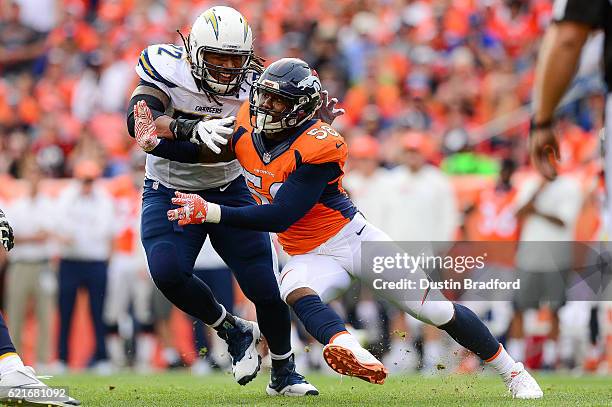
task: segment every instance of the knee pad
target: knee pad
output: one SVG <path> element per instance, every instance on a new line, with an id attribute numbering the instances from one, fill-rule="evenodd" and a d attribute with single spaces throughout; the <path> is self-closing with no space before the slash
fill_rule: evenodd
<path id="1" fill-rule="evenodd" d="M 148 256 L 149 271 L 153 281 L 162 292 L 164 287 L 180 284 L 186 276 L 181 267 L 177 249 L 174 244 L 167 242 L 160 242 L 154 244 L 149 251 Z"/>
<path id="2" fill-rule="evenodd" d="M 403 309 L 414 317 L 423 322 L 437 327 L 441 326 L 449 322 L 454 317 L 454 307 L 452 302 L 447 300 L 443 300 L 439 301 L 426 301 L 423 303 L 416 301 L 405 302 L 406 309 Z"/>

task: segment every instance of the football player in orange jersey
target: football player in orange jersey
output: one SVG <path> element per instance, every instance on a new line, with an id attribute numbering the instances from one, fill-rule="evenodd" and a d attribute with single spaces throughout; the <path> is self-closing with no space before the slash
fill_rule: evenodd
<path id="1" fill-rule="evenodd" d="M 168 219 L 180 224 L 221 223 L 243 228 L 276 232 L 285 251 L 292 256 L 278 277 L 282 298 L 291 306 L 310 334 L 324 345 L 324 358 L 331 368 L 340 373 L 358 377 L 372 383 L 382 384 L 387 376 L 386 368 L 347 331 L 343 321 L 326 303 L 348 287 L 352 277 L 363 277 L 361 267 L 361 243 L 369 241 L 391 241 L 388 236 L 370 223 L 359 213 L 342 188 L 343 167 L 348 153 L 344 140 L 331 126 L 313 118 L 321 103 L 321 84 L 317 76 L 303 60 L 288 58 L 272 63 L 252 87 L 248 105 L 242 107 L 238 116 L 233 136 L 222 153 L 217 157 L 205 148 L 192 149 L 181 159 L 206 162 L 237 158 L 243 167 L 249 187 L 260 205 L 243 207 L 230 207 L 205 201 L 200 195 L 177 192 L 172 200 L 179 208 L 168 210 Z M 426 291 L 421 302 L 395 298 L 394 303 L 404 311 L 421 320 L 445 330 L 451 337 L 486 361 L 502 376 L 514 398 L 541 398 L 542 394 L 540 387 L 522 365 L 511 358 L 478 317 L 466 307 L 446 300 L 438 290 Z M 144 102 L 135 106 L 136 129 L 142 141 L 156 136 Z"/>

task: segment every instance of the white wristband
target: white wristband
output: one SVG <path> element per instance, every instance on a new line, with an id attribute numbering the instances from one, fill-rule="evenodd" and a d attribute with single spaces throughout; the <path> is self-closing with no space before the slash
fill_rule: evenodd
<path id="1" fill-rule="evenodd" d="M 206 222 L 209 223 L 219 223 L 221 218 L 221 210 L 219 205 L 214 203 L 209 202 L 208 205 L 208 210 L 206 218 Z"/>

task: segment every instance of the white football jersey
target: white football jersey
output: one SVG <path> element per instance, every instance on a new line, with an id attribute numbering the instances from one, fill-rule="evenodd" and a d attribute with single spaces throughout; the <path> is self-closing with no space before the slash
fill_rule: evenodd
<path id="1" fill-rule="evenodd" d="M 248 99 L 253 74 L 248 75 L 238 95 L 209 97 L 205 92 L 199 91 L 193 78 L 184 48 L 171 44 L 156 44 L 148 47 L 142 51 L 136 68 L 136 72 L 142 80 L 154 84 L 166 93 L 170 99 L 170 104 L 165 113 L 173 118 L 201 118 L 205 120 L 236 116 L 239 109 L 243 102 Z M 177 162 L 147 154 L 146 165 L 146 177 L 159 182 L 169 188 L 194 191 L 215 188 L 229 183 L 241 174 L 241 167 L 237 159 L 227 163 L 205 164 L 189 164 Z M 220 103 L 215 102 L 216 98 Z"/>

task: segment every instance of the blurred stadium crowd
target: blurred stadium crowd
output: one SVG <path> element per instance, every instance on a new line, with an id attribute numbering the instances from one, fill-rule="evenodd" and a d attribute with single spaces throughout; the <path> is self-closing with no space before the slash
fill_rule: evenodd
<path id="1" fill-rule="evenodd" d="M 539 41 L 553 10 L 549 0 L 245 0 L 222 2 L 241 10 L 255 30 L 256 52 L 270 61 L 283 56 L 299 57 L 313 65 L 331 95 L 339 98 L 347 113 L 334 123 L 349 143 L 350 153 L 345 187 L 367 218 L 397 240 L 599 240 L 601 220 L 599 208 L 602 197 L 597 130 L 601 128 L 603 104 L 597 73 L 586 69 L 561 117 L 564 176 L 550 184 L 540 184 L 527 167 L 528 108 Z M 124 117 L 128 98 L 138 79 L 133 70 L 141 50 L 151 43 L 181 43 L 176 30 L 187 33 L 197 14 L 216 2 L 179 0 L 12 0 L 1 3 L 0 18 L 0 205 L 14 224 L 18 244 L 11 256 L 0 259 L 4 275 L 4 308 L 15 343 L 44 372 L 88 365 L 101 373 L 111 372 L 113 366 L 176 367 L 189 363 L 200 374 L 225 363 L 221 345 L 175 311 L 150 284 L 137 232 L 144 158 L 127 133 Z M 534 367 L 612 370 L 612 312 L 601 306 L 576 301 L 560 310 L 545 308 L 514 314 L 509 303 L 482 306 L 494 333 L 505 338 L 510 353 Z M 384 303 L 360 294 L 357 287 L 336 305 L 381 355 L 391 371 L 474 370 L 478 363 L 447 348 L 444 338 L 389 311 Z M 196 266 L 228 309 L 239 307 L 247 317 L 250 311 L 221 261 L 207 250 Z M 556 209 L 561 201 L 563 226 L 533 223 L 533 202 Z M 303 335 L 294 341 L 304 363 L 314 368 L 321 365 L 315 346 Z M 92 300 L 88 317 L 78 287 L 86 287 Z"/>

